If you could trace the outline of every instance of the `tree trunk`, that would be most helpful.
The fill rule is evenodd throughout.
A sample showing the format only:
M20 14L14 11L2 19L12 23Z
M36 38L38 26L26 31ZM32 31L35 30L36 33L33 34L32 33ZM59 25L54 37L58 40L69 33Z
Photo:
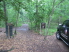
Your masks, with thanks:
M58 26L61 22L59 21L61 20L59 16L58 18Z
M17 19L16 17L16 22L15 33L13 34L17 35L17 31L18 21L19 15L19 11L18 9Z
M5 0L3 0L4 12L5 21L6 31L6 35L8 38L8 29L7 22L8 20L6 10L6 5Z
M38 0L36 0L36 17L38 17ZM37 25L37 19L35 23L36 29L37 32L37 27L38 23Z
M47 28L46 33L47 35L43 38L46 39L46 37L47 37L50 26L50 25L52 18L53 13L54 15L54 10L55 0L53 0L53 4L51 14L50 12L49 19L47 25L48 25Z
M13 33L17 35L17 26L18 26L19 10L21 9L19 8L20 7L20 5L18 5L18 8L16 8L16 10L18 14L17 14L17 18L16 18L16 27L15 27L15 33ZM17 6L16 7L17 7Z

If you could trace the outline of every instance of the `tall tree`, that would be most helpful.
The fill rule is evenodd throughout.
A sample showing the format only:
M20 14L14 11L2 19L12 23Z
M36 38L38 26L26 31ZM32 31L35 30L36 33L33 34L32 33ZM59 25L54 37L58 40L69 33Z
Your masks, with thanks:
M6 30L6 34L8 38L8 29L7 22L8 20L6 10L6 4L5 0L3 0L4 12L5 22Z
M49 19L47 25L48 25L47 28L46 33L47 35L43 38L46 39L46 37L48 34L48 33L50 26L50 25L52 18L52 14L53 16L54 12L55 0L53 0L53 3L51 13L49 13Z
M18 1L20 0L13 0L15 1L11 1L13 2L11 3L13 7L17 13L16 23L15 34L17 34L16 30L17 28L18 23L19 13L22 3L21 1L23 0Z

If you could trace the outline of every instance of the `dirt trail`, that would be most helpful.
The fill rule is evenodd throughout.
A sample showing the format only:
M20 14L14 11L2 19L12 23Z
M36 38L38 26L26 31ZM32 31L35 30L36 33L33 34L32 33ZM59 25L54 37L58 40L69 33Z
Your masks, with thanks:
M63 42L56 39L55 37L55 34L51 36L47 36L47 39L46 40L44 40L44 36L40 35L32 31L33 32L29 31L29 29L28 29L28 25L25 24L25 25L23 25L22 27L19 27L17 30L18 31L18 34L15 36L15 38L11 39L8 40L8 39L6 39L5 38L3 39L3 38L0 38L0 40L2 40L2 41L0 41L0 47L1 47L1 49L6 49L8 50L13 47L15 49L12 50L7 52L69 52L69 48ZM0 37L2 37L3 36L3 34ZM1 45L3 43L4 45ZM4 40L5 39L5 40ZM6 45L5 45L6 44Z

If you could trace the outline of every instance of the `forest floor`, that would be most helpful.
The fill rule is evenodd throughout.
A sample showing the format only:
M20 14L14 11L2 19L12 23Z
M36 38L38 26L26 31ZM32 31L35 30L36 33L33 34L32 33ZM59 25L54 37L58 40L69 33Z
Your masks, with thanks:
M46 40L44 40L44 36L40 35L37 33L36 33L33 31L28 30L28 26L29 25L25 24L23 26L18 28L17 31L17 35L15 36L13 37L15 38L7 39L5 33L4 34L5 29L4 28L0 28L0 31L2 30L2 32L0 32L0 47L0 52L69 52L69 47L64 44L63 42L56 39L55 34L50 36L47 36Z

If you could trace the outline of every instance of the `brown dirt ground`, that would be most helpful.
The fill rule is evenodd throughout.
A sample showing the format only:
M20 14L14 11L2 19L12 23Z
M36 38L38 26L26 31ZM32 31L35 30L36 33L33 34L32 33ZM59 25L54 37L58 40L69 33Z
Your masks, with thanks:
M44 36L38 34L32 31L26 31L18 30L18 34L13 38L9 39L7 39L5 33L4 34L4 29L1 29L0 27L0 30L2 30L2 32L0 32L0 50L10 50L6 52L69 52L69 47L64 44L63 42L56 39L55 34L51 36L47 36L46 40L44 40ZM11 50L9 49L14 48Z

